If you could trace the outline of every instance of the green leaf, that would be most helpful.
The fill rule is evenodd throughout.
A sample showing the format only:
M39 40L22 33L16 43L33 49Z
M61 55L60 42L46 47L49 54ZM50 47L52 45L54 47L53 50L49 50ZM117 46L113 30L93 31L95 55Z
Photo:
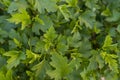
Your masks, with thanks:
M52 55L51 59L53 60L50 62L50 65L56 69L47 71L47 73L50 77L55 79L56 80L62 79L62 78L70 73L71 73L72 69L69 65L68 62L67 58L62 56L62 55L57 54L59 53L53 52Z
M105 75L106 73L105 78L107 80L119 80L119 76L118 78L119 75L113 72L109 72L109 74L108 74L107 70L106 72Z
M63 43L58 43L56 47L58 51L58 52L63 53L68 50L68 45L67 45Z
M28 44L31 48L31 46L35 46L37 42L38 40L39 42L39 38L38 37L34 37L34 36L30 38L29 37Z
M1 3L8 7L10 3L10 0L0 0L0 4Z
M36 54L31 51L27 49L26 52L27 58L29 59L29 63L33 63L36 59L40 57L40 55Z
M26 57L24 53L20 51L9 51L5 53L2 55L10 57L7 61L7 68L10 69L14 67L18 67L16 66L19 65L21 60L24 60Z
M83 80L89 80L87 74L88 72L85 68L80 74Z
M40 13L44 13L44 9L45 9L49 12L55 12L57 9L56 1L54 0L35 0L35 5L34 6Z
M6 41L3 39L8 37L8 33L0 28L0 43L4 43Z
M100 28L103 26L102 23L96 22L94 26L94 31L97 35L98 34L102 31L101 30Z
M78 32L74 32L73 37L74 42L75 41L79 41L81 38L81 36L79 32L77 31Z
M41 54L45 52L44 45L45 47L45 43L42 41L38 41L36 44L35 48L35 52L40 52Z
M68 5L73 7L77 6L78 0L67 0L65 1L69 4Z
M80 53L71 53L71 57L72 59L70 63L69 62L69 66L71 66L71 67L76 69L77 70L78 70L81 64L79 63L82 62L82 54Z
M0 72L0 80L13 80L12 74L12 70L8 70L6 74L5 74L2 72Z
M13 80L12 75L12 70L8 70L6 74L6 80Z
M29 80L34 80L34 73L30 71L26 71L26 74L30 77Z
M108 50L108 49L113 51L118 52L117 43L113 44L111 43L113 43L112 39L110 35L107 35L105 39L104 44L102 48L104 50Z
M98 0L83 0L86 1L85 5L89 8L93 10L94 11L100 7L97 5Z
M94 27L95 23L95 15L96 17L95 13L91 12L93 11L88 10L83 13L82 14L79 18L81 26L83 24L85 24L85 26L91 29Z
M111 70L116 73L119 73L118 68L117 60L115 60L119 57L117 55L113 54L109 54L106 52L101 52L101 55L105 61L106 65L107 63L110 69Z
M97 62L95 60L95 56L92 57L88 60L90 61L88 66L87 69L88 71L95 70L96 70L98 66L97 67Z
M0 55L0 70L6 63L6 59Z
M48 31L44 34L44 40L42 40L46 43L45 46L45 50L48 51L46 50L51 49L49 48L54 46L53 41L54 43L54 41L57 37L56 31L55 31L54 27L50 27Z
M106 21L110 22L114 22L118 20L119 20L120 16L120 12L115 9L113 10L112 11L112 15L110 17L106 18Z
M117 26L117 30L120 34L120 25Z
M49 68L49 66L46 60L45 59L43 60L37 64L32 67L32 70L35 71L35 76L37 80L45 80L46 74L46 70L50 69Z
M6 80L6 79L4 74L0 72L0 80Z
M14 12L17 10L24 9L28 8L28 5L26 1L24 0L20 0L12 2L11 2L8 8L8 13L12 14Z
M17 24L21 23L22 25L21 30L22 30L31 23L30 17L25 9L19 9L21 10L17 13L11 15L13 16L9 19L8 20L9 22Z
M87 68L88 71L95 70L97 70L98 68L102 69L104 66L104 61L99 53L99 51L93 50L91 52L92 56L89 60L89 64Z
M106 47L110 46L112 43L113 42L111 36L109 35L107 35L105 39L104 44L102 48L104 49Z
M107 8L101 13L101 15L106 16L110 16L111 14L110 10L111 9Z
M8 35L9 35L9 38L12 39L17 38L15 39L20 40L21 39L20 34L20 33L13 29L11 29Z
M21 48L22 44L23 43L19 42L15 37L13 40L18 47Z
M67 22L68 21L69 21L70 16L71 18L69 10L67 9L67 5L62 5L58 7L60 8L59 9L62 14Z
M96 60L99 65L99 67L101 70L104 66L104 61L100 55L96 55Z
M48 28L49 29L52 25L53 27L53 23L49 17L50 16L42 15L37 19L41 19L42 20L41 24L40 21L37 20L33 25L32 30L34 32L39 35L41 33L38 31L42 30L40 31L46 32Z
M39 23L43 25L44 25L44 23L42 19L41 20L38 14L37 16L32 19Z
M46 39L51 42L53 42L54 39L56 39L57 35L55 30L54 27L50 27L48 31L44 34L45 39Z

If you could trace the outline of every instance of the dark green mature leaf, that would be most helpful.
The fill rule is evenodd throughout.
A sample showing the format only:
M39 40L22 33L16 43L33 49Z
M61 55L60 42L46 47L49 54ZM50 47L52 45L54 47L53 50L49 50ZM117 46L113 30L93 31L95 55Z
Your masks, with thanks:
M120 16L120 12L115 9L112 11L112 15L109 17L105 19L109 22L114 22L118 20L119 20Z
M55 12L57 9L56 1L54 0L35 0L35 5L34 6L40 13L44 13L44 9L45 9L49 12ZM47 6L46 7L46 5L47 5Z
M5 20L9 18L9 16L7 15L3 15L5 16L0 16L0 28L4 30L9 31L12 29L16 28L16 26L14 24L10 23L8 22L10 21ZM8 28L8 26L9 26L9 27Z
M59 54L55 52L53 53L52 54L52 58L51 56L52 62L50 62L51 66L52 66L56 69L55 70L51 70L47 72L50 77L55 79L56 80L62 79L63 77L69 74L72 70L71 66L69 66L67 58L62 56L63 55L59 55Z
M120 25L117 26L117 30L120 34Z
M98 8L100 7L96 4L98 1L99 0L83 0L87 3L85 3L86 6L94 11Z
M0 28L0 43L4 43L4 38L8 37L8 33Z
M35 48L36 46L35 51L38 52L44 53L45 50L44 49L45 43L43 41L39 41L39 43L38 41L36 45Z
M39 30L44 31L42 32L46 32L48 28L49 29L52 25L53 27L53 23L48 16L44 15L41 15L39 19L43 20L42 21L42 23L39 22L41 21L37 21L33 24L32 31L39 35L40 34Z
M49 68L49 66L46 60L44 60L42 61L36 65L32 67L32 70L37 72L35 72L35 76L36 78L34 79L40 80L44 80L46 76L46 70L50 69Z
M6 59L0 55L0 70L6 63Z
M26 1L24 0L20 0L12 2L11 2L8 8L8 13L12 14L14 12L21 9L24 9L28 8L28 5Z
M58 52L63 53L68 50L68 45L67 45L63 43L58 43L56 47L57 47Z
M109 72L109 76L107 70L105 74L106 74L106 75L105 79L108 80L119 80L118 75L117 74L113 72Z
M11 29L10 33L9 31L9 38L14 39L15 38L19 40L20 40L20 33L16 32L14 29Z
M85 24L85 26L91 29L94 27L95 23L95 13L92 13L94 12L87 10L89 11L85 11L79 18L80 22L80 24Z

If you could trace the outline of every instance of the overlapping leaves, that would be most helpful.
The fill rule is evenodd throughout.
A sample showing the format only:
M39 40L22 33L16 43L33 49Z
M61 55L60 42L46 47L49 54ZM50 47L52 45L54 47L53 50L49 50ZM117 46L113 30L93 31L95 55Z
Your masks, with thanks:
M116 80L120 79L119 75L120 57L120 20L120 0L62 0L0 0L0 62L1 60L0 67L0 80L27 80L25 79L32 80L98 80L102 79L109 80Z

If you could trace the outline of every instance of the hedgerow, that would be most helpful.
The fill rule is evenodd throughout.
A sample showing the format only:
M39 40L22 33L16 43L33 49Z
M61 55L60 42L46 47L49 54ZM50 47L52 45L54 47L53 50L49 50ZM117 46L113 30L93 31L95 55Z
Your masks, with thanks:
M120 0L0 0L0 80L120 80L120 4Z

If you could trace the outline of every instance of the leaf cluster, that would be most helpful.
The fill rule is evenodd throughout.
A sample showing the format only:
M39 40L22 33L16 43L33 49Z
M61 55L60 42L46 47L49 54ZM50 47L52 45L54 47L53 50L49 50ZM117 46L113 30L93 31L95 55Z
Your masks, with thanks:
M109 80L120 80L120 4L120 0L0 0L0 80L104 80L102 79Z

